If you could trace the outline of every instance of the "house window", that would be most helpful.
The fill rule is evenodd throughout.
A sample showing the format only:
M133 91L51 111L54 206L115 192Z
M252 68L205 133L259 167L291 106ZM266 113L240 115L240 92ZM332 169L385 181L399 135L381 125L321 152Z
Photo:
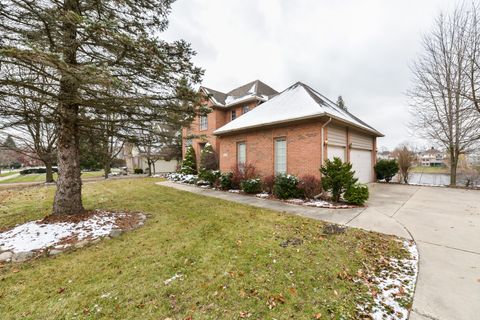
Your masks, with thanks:
M244 166L246 162L246 146L245 142L241 142L237 143L237 166L240 168Z
M200 115L200 130L207 130L208 128L208 119L206 115L202 115L201 117Z
M192 139L186 139L186 144L185 142L186 147L190 147L192 144Z
M275 139L274 152L274 164L275 174L285 174L287 170L287 150L286 139L284 138L278 138L280 139Z
M232 110L231 113L231 119L232 121L236 119L236 110Z
M249 106L243 106L242 114L244 114L248 112L249 110Z

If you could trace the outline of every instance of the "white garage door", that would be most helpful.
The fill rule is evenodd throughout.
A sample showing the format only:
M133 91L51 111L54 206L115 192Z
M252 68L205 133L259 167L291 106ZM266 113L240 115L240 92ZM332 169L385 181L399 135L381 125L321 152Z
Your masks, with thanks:
M330 146L329 144L327 151L328 159L332 160L336 157L340 158L343 161L341 162L345 162L346 158L346 149L345 147L335 146Z
M355 172L355 177L358 178L359 182L364 183L372 182L373 180L372 154L370 150L365 150L351 149L350 154L350 162L352 163L352 167Z

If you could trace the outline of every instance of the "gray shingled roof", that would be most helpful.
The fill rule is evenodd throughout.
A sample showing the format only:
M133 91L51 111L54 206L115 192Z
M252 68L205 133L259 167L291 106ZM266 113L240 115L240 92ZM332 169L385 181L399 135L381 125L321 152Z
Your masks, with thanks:
M202 86L201 88L206 94L210 95L210 99L215 105L227 107L245 101L252 99L256 99L266 101L277 94L278 92L263 82L259 80L255 80L232 90L227 93L225 93Z

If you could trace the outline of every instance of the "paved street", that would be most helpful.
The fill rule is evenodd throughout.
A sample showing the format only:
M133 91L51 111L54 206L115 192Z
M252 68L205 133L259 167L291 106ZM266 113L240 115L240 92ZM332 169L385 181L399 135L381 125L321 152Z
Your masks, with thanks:
M193 186L179 184L166 181L157 184L204 195L322 220L409 238L416 241L420 254L419 274L412 313L410 319L416 320L433 319L445 320L456 319L477 319L480 312L480 191L444 188L380 184L370 184L371 197L366 208L342 210L320 209L287 204L277 201L260 199L254 197L218 191L201 189Z

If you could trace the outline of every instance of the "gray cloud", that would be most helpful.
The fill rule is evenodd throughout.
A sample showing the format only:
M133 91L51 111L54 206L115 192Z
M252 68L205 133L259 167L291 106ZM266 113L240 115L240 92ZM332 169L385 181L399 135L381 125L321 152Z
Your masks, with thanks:
M195 63L206 70L203 84L225 91L255 79L261 79L279 91L298 81L305 82L333 100L341 93L352 112L385 134L378 144L391 148L404 141L419 140L408 132L406 125L409 121L408 102L405 94L410 84L409 65L421 51L421 35L428 31L439 11L451 9L456 1L448 0L397 1L353 0L338 1L300 0L296 1L278 0L208 0L180 0L174 4L170 20L170 27L164 35L168 41L183 38L192 44L197 53Z

